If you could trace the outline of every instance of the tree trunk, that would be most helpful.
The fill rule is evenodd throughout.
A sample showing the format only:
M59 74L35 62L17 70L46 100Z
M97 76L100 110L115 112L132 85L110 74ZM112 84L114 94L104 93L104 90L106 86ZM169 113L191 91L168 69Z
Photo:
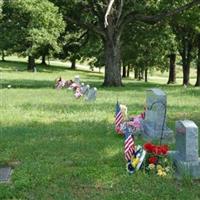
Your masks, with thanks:
M2 52L2 61L5 61L5 54L3 49Z
M127 77L131 76L130 75L130 65L129 63L127 70Z
M30 71L34 71L35 63L35 58L32 56L28 56L28 63L27 70Z
M134 69L134 78L137 79L138 79L139 72L138 74L138 68L136 66Z
M148 69L146 67L145 72L145 82L148 82Z
M42 60L41 64L46 65L47 65L46 62L46 56L44 55L42 55Z
M120 37L119 35L115 36L117 35L114 36L114 29L111 25L107 27L107 30L106 35L104 39L105 59L105 73L103 86L114 86L119 87L117 86L122 86L121 75L121 69L120 46Z
M197 65L197 79L195 85L196 87L200 87L200 36L199 34L198 41L198 50Z
M191 57L192 45L187 38L184 38L183 41L183 52L182 50L181 54L183 65L183 85L189 86L187 85L189 85L190 69Z
M141 69L139 69L139 75L138 79L141 80L145 78L143 78L144 76L144 71L141 67Z
M176 55L177 54L173 53L169 55L170 62L169 71L169 78L167 84L172 84L176 83Z
M71 69L74 70L76 69L76 60L77 59L74 58L70 59L71 63Z
M125 78L126 76L126 66L123 66L123 72L122 77Z

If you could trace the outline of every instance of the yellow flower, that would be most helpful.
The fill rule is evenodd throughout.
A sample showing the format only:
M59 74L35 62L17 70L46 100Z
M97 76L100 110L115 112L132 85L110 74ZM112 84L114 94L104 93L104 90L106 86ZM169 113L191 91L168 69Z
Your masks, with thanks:
M157 173L157 175L162 176L166 176L167 175L166 172L160 169L159 169Z
M138 159L140 158L133 158L131 163L133 167L136 167L140 160Z
M152 170L156 167L155 166L154 164L149 164L149 169Z
M159 170L163 170L163 167L161 165L157 165L157 169Z
M162 176L166 176L167 174L164 170Z

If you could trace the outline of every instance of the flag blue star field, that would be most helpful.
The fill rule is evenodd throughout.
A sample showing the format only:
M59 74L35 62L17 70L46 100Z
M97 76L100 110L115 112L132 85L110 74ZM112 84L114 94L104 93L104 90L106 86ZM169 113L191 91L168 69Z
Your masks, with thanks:
M128 128L127 126L125 133L125 137L124 148L125 158L127 161L131 160L131 158L134 152L134 141L132 137L131 133Z
M115 129L117 130L121 123L122 123L123 119L122 113L118 102L117 100L115 115Z

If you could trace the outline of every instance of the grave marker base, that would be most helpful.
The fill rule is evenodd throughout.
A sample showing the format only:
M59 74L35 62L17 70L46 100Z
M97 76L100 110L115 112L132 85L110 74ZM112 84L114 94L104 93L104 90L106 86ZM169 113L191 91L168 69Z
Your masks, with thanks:
M177 179L188 178L196 179L200 179L200 158L196 161L189 161L191 162L182 161L182 158L177 154L179 153L175 151L171 151L173 152L170 152L170 157L172 158L174 166L175 166L175 176Z

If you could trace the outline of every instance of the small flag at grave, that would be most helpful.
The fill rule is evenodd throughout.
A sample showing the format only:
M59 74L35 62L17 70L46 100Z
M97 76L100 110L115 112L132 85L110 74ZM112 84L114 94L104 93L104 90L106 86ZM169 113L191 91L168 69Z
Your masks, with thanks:
M122 114L119 103L118 102L117 100L115 115L115 130L119 133L117 130L119 129L121 122L122 124L123 118Z
M125 133L125 140L124 145L125 159L128 161L130 161L132 156L134 152L134 141L130 132L129 131L128 127L127 126Z

